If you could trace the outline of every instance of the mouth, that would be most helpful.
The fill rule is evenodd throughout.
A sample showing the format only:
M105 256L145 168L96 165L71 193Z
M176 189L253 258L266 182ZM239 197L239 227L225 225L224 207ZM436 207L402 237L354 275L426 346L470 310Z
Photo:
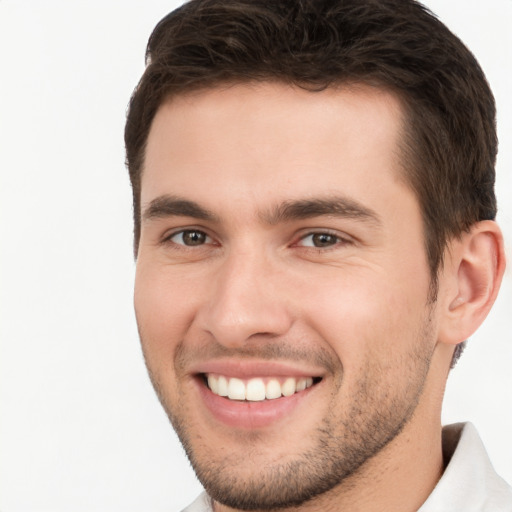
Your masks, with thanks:
M275 400L284 397L289 397L302 392L312 387L322 381L321 377L308 376L310 377L290 377L292 376L283 377L275 376L255 377L247 379L226 376L221 374L209 373L205 373L200 375L204 383L214 395L234 401L259 402Z
M198 414L202 415L203 421L210 422L213 428L220 424L229 429L246 430L274 428L295 420L300 421L304 414L311 414L314 408L322 407L324 382L327 376L324 368L303 364L290 364L274 361L229 359L219 359L203 362L195 367L191 373L199 401L204 407L197 407Z

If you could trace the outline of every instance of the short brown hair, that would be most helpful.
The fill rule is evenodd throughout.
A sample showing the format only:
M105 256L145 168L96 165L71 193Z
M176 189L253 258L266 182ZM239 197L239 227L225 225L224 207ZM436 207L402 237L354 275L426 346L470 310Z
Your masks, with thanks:
M163 18L152 32L146 51L146 69L131 98L125 131L127 162L133 190L135 249L137 253L140 230L140 190L147 138L155 114L162 102L177 94L230 82L265 81L281 81L314 91L345 83L362 83L391 90L401 99L406 115L402 147L404 178L416 194L422 211L426 248L435 298L437 275L447 241L467 230L477 221L495 218L494 171L497 148L494 99L481 68L472 54L427 8L412 0L192 0Z

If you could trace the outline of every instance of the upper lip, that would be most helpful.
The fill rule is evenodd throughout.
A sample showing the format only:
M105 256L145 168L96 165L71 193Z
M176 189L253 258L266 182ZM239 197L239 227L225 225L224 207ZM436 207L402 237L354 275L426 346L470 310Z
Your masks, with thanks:
M231 377L246 379L261 377L322 377L326 369L322 369L309 367L305 364L270 361L235 359L221 359L206 361L198 364L192 369L191 373L198 374L207 374L211 373Z

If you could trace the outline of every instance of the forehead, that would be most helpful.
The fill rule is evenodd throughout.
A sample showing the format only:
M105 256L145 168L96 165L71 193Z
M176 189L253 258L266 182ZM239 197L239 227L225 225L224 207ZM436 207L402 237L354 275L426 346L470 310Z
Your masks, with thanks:
M247 206L254 197L261 202L271 190L273 200L301 199L309 194L316 195L332 191L351 196L364 180L369 184L384 178L390 182L396 182L400 176L399 140L402 129L402 110L399 100L389 92L367 86L355 85L314 92L278 83L232 85L178 96L161 105L155 117L148 138L142 182L141 201L143 205L164 193L182 196L198 196L204 191L210 199L228 193L234 202L243 200Z

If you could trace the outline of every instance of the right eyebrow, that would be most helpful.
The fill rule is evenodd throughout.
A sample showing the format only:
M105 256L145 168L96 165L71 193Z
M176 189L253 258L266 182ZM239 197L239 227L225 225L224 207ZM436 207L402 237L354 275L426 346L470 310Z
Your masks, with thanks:
M204 208L195 202L175 196L167 195L162 195L152 200L143 211L141 220L145 221L157 218L161 218L177 216L182 217L189 217L206 221L218 221L218 217L210 211Z
M364 205L350 198L342 196L330 196L326 197L312 198L300 200L287 201L277 206L264 216L265 221L271 225L288 221L306 219L323 216L331 216L352 219L372 224L377 227L381 226L381 221L379 216L375 211Z

